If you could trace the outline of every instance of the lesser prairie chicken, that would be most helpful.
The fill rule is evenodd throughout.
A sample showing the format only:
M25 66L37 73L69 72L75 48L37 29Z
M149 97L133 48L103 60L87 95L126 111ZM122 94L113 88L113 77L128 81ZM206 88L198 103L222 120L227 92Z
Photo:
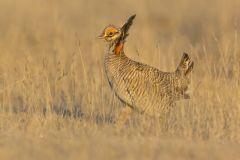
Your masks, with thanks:
M194 63L190 58L188 54L184 53L180 62L177 68L174 72L163 72L155 68L143 63L137 62L127 57L124 52L124 46L126 38L128 35L128 31L136 15L132 15L122 27L116 27L112 25L107 26L99 37L103 39L109 43L108 50L106 54L105 61L105 69L108 81L112 89L120 100L124 102L126 106L123 112L128 112L132 110L149 115L158 116L165 109L173 106L177 100L191 98L186 92L190 83L190 74L193 68Z

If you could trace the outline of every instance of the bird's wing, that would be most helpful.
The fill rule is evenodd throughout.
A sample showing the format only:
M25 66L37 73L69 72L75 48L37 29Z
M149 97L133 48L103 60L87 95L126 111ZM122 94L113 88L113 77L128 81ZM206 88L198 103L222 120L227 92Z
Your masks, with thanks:
M140 90L146 94L151 95L166 96L170 96L173 94L174 90L173 84L174 80L171 78L174 77L170 74L172 73L163 72L153 67L137 62L135 62L134 66L130 68L132 69L131 73L133 74L132 76L128 76L125 78L126 84L126 86L128 86L132 92L139 92L139 89L136 89L140 87L142 88Z

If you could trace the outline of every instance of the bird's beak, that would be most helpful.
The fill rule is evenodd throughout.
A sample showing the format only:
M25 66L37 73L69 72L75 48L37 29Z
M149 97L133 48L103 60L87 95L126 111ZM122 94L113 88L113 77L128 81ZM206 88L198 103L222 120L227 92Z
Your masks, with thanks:
M103 39L105 35L104 33L100 33L102 34L98 36L99 39Z
M104 37L105 36L100 36L102 35L98 36L98 39L103 39Z

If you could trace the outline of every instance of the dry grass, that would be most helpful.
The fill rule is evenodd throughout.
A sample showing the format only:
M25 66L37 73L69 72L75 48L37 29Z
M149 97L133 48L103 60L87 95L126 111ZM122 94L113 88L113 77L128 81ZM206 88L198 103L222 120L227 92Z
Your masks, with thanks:
M36 1L26 0L18 1L0 1L0 126L0 159L212 159L238 159L240 155L240 80L240 39L240 2L224 0L183 0L179 2L164 0L152 2L136 1L90 1L64 0ZM108 23L119 25L133 13L137 14L136 20L131 30L126 47L126 52L128 56L136 60L153 65L165 71L173 71L178 63L183 51L188 52L195 61L195 67L192 79L191 100L179 102L169 116L163 120L155 120L135 114L129 123L121 129L115 127L112 122L122 105L111 91L107 83L102 65L104 56L105 44L98 40L97 36Z

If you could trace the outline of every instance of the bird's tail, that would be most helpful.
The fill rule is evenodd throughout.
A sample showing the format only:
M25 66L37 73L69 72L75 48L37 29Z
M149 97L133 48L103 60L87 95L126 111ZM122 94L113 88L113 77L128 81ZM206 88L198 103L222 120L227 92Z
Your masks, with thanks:
M180 63L177 68L177 72L180 72L182 75L187 76L192 72L194 65L194 63L191 59L187 53L183 53L182 59L181 59Z

